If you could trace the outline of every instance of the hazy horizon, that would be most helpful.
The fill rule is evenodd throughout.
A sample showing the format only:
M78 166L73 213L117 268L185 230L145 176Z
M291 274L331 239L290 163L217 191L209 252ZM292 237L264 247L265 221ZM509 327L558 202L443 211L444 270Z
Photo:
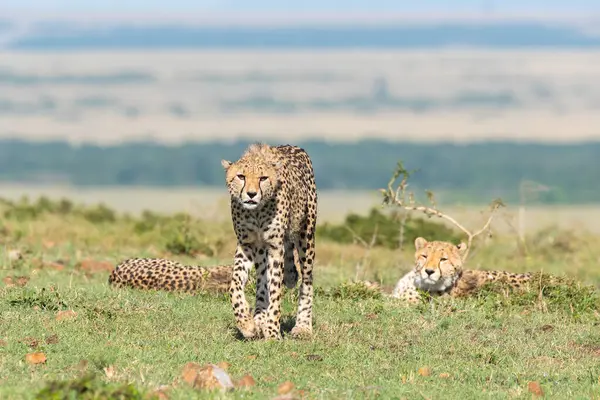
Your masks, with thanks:
M600 104L600 88L595 84L600 78L600 51L587 50L499 51L468 50L276 51L138 51L121 52L0 52L0 136L36 140L67 140L73 142L112 143L137 140L151 140L166 143L223 139L281 140L292 141L318 139L349 141L367 137L403 141L457 141L507 140L563 143L600 140L600 116L597 111Z

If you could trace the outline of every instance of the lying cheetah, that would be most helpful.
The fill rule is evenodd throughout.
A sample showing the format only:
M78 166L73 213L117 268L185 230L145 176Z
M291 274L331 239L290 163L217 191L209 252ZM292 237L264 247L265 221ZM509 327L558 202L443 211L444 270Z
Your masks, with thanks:
M303 149L291 145L271 146L264 144L252 144L237 162L221 160L226 173L226 182L230 196L232 224L238 241L234 259L234 267L230 289L232 305L238 328L245 338L259 337L281 339L280 327L282 282L289 288L296 287L299 271L301 276L296 322L291 334L295 337L312 335L313 271L315 256L315 233L317 210L317 195L314 174L311 160ZM255 312L252 318L244 290L252 266L256 266L257 286ZM294 261L294 248L297 252L298 269Z
M217 266L209 268L185 265L175 261L157 258L133 258L121 261L110 274L108 281L113 287L127 287L145 290L157 290L191 292L207 291L212 292L228 292L231 280L232 266Z
M501 271L463 270L462 256L467 247L463 242L457 245L448 242L436 241L429 241L419 236L415 241L415 267L401 278L397 283L392 293L392 297L398 298L411 303L419 302L420 297L417 288L433 295L449 295L453 297L461 297L470 295L485 284L489 282L504 282L514 288L520 288L532 279L532 273L524 273L520 274Z
M416 238L415 267L398 281L390 296L411 303L417 303L421 300L417 289L425 291L432 295L448 295L454 297L470 296L485 284L491 282L504 282L515 288L521 288L534 279L535 274L529 273L518 274L501 271L464 270L461 255L466 249L465 243L457 245L447 242L427 241L423 238ZM108 282L115 287L129 287L146 290L151 289L158 290L191 292L206 291L224 292L230 289L233 266L218 266L210 268L193 266L185 266L173 260L134 258L122 262L112 271ZM369 282L361 282L372 290L381 291L379 285ZM557 277L550 277L549 283L562 281Z

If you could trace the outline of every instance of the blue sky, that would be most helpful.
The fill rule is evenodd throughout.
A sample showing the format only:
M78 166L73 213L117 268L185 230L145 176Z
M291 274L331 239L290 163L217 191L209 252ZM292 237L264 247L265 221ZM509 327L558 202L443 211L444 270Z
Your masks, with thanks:
M195 11L228 12L234 11L246 13L283 12L305 12L309 13L330 12L421 12L477 12L491 4L496 12L534 12L542 14L560 12L579 13L600 12L600 0L427 0L297 0L293 1L277 0L1 0L3 10L39 12L49 11L60 12L106 12L110 13L131 12L191 12Z

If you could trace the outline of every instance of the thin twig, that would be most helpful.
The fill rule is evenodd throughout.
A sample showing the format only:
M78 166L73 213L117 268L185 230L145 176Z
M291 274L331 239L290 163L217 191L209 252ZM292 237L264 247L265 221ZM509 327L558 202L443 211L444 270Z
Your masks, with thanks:
M416 204L413 193L405 191L408 186L408 179L413 171L409 171L404 168L402 162L398 162L397 167L392 177L388 183L388 190L381 189L384 199L384 204L394 205L398 206L407 211L417 211L425 213L428 217L435 216L445 219L451 223L467 235L467 248L463 255L463 262L467 258L474 238L488 230L494 217L496 210L505 205L500 199L494 200L491 205L491 212L485 224L478 231L472 232L454 218L449 215L444 213L437 209L433 192L427 190L427 197L432 206L428 206ZM401 175L402 179L396 189L392 186Z
M408 213L404 212L400 221L399 238L399 250L403 251L404 240L406 225L408 217Z
M363 246L368 247L368 244L351 228L347 225L344 225L345 230L346 229L352 234L355 241L360 241Z
M366 251L362 258L361 262L357 263L355 269L355 279L357 282L359 274L364 266L365 262L367 261L370 256L371 249L373 248L375 244L377 239L378 229L378 225L376 225L371 239L370 244L365 241L358 235L349 226L345 225L345 227L353 236L355 240L360 242L366 250Z

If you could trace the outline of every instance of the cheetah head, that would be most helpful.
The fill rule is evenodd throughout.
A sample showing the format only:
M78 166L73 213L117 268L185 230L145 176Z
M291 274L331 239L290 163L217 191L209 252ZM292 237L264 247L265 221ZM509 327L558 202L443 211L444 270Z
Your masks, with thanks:
M280 181L278 171L281 166L280 162L273 156L269 152L269 147L259 147L251 147L238 161L234 162L222 160L222 165L226 172L226 181L228 189L232 199L239 202L245 210L253 210L257 208L265 202L274 197L280 185Z
M462 257L467 247L463 242L457 245L448 242L434 241L429 242L421 237L415 238L415 270L416 274L415 279L415 287L432 292L444 292L453 286L460 276L462 272Z

